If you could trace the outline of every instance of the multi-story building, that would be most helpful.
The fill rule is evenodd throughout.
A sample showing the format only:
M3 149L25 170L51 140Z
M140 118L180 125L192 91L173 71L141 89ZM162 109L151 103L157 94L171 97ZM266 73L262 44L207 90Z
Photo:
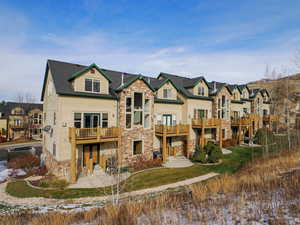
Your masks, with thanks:
M12 140L17 139L22 137L39 139L42 135L42 122L43 104L28 103L8 102L2 102L0 105L0 136L7 140Z
M152 158L155 151L161 152L165 162L170 155L183 155L189 158L196 147L203 146L209 141L214 141L222 147L223 141L237 138L240 143L245 136L253 137L255 130L263 126L263 115L269 115L269 105L265 90L251 90L245 85L230 85L218 82L209 82L202 76L190 78L164 73L160 73L157 78L149 77L138 74L132 74L103 69L94 64L86 66L56 61L48 60L45 75L41 100L44 102L44 126L45 133L43 139L45 162L49 169L54 173L61 176L69 177L71 182L75 182L77 175L91 170L96 166L105 167L107 163L116 161L119 166L126 166L140 156Z

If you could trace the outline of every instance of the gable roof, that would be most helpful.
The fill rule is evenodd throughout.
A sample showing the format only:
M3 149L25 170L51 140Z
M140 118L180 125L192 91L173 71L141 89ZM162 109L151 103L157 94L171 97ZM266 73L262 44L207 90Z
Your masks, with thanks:
M251 98L251 99L256 97L257 95L257 94L261 93L261 89L257 88L253 89L250 89L250 94L249 98Z
M219 92L225 87L231 95L232 93L232 92L229 87L228 84L214 81L210 82L209 81L210 89L210 96L214 96L218 95Z
M212 101L213 99L211 97L207 96L198 96L193 94L186 89L185 86L191 83L191 78L188 78L172 74L161 72L158 77L159 78L163 77L162 78L171 80L172 81L174 85L183 96L187 98L197 99L206 100Z
M119 86L119 87L115 89L117 92L123 90L123 89L128 87L137 80L141 80L144 81L145 84L154 92L155 92L154 88L150 85L144 76L140 75L135 76L131 77L131 79L128 79L124 84Z
M101 69L94 63L92 64L91 65L84 68L76 72L72 75L71 76L68 80L69 81L73 80L89 70L93 68L94 68L102 75L110 82L111 82L111 79L103 73Z
M238 85L236 84L230 85L229 83L228 87L231 91L232 93L236 88L238 90L241 95L242 93L242 92Z

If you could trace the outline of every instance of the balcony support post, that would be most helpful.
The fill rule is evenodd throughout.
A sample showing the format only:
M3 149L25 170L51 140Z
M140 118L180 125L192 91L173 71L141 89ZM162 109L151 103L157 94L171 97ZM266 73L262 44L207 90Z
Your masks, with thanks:
M202 126L201 129L201 148L203 148L205 144L204 141L205 143L204 139L205 129L205 124L204 120L206 119L202 118L201 121Z
M97 141L100 141L100 126L97 126Z
M222 150L222 138L223 140L222 133L222 120L220 120L219 129L219 146Z
M162 137L163 141L163 149L162 147L163 155L163 162L165 163L167 159L167 141L166 132L166 128L167 127L163 126L163 139Z
M241 131L241 122L239 122L238 133L238 143L236 144L240 145L241 143L242 138Z
M70 177L70 183L76 183L77 177L77 171L76 154L76 134L75 127L71 127L73 128L70 128L71 140L71 154Z

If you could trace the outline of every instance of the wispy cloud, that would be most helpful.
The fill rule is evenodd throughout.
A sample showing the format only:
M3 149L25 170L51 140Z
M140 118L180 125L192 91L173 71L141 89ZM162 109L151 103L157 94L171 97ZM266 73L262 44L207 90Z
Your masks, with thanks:
M266 65L279 68L284 65L292 67L292 57L296 49L300 44L300 31L296 29L287 31L269 41L267 45L263 47L250 49L244 48L233 48L229 50L211 49L202 49L194 46L198 40L182 43L172 44L161 46L154 46L144 48L131 42L140 38L140 33L131 34L130 40L113 38L112 35L101 30L96 30L89 32L79 32L75 35L67 31L63 35L54 33L34 35L34 39L43 44L43 48L30 42L31 48L27 48L28 40L32 40L31 21L20 13L7 10L4 18L10 18L16 24L16 28L11 27L9 23L3 22L0 10L0 30L8 30L0 38L0 100L14 99L18 92L28 92L40 99L41 90L46 62L48 58L88 65L94 62L101 67L123 71L155 76L161 71L179 74L192 77L204 74L208 80L218 80L231 83L244 83L262 78ZM246 39L263 32L265 27L256 28L253 23L237 23L235 27L233 24L220 26L206 30L208 35L199 38L204 44L213 46L219 43L232 42L242 38Z

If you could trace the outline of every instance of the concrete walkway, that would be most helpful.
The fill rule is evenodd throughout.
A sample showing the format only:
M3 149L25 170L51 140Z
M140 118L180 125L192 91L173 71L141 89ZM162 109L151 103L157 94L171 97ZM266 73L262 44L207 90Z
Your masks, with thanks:
M178 156L174 157L170 156L169 155L168 160L165 164L163 164L164 167L169 168L183 168L192 166L193 164L190 160L183 156Z
M232 152L232 151L225 148L222 148L222 153L225 155L233 153Z
M93 175L79 177L79 178L77 181L77 183L69 185L68 188L94 188L110 186L116 184L118 179L116 176L113 176L106 173L101 169L95 169ZM119 178L121 182L122 181L126 179L130 176L130 173L128 172L124 172L126 173L121 173Z
M29 206L37 206L54 205L65 204L70 203L70 199L68 200L61 200L42 198L18 198L8 195L5 191L6 186L7 182L0 185L0 202L10 205ZM153 193L163 191L172 188L189 185L203 181L219 175L218 173L208 173L208 174L185 180L174 183L169 184L151 188L145 189L129 192L124 193L120 195L120 198L124 198L131 197ZM106 196L92 197L88 197L72 199L72 202L76 204L82 204L87 203L91 204L93 202L106 201L110 201L114 198L111 194Z

